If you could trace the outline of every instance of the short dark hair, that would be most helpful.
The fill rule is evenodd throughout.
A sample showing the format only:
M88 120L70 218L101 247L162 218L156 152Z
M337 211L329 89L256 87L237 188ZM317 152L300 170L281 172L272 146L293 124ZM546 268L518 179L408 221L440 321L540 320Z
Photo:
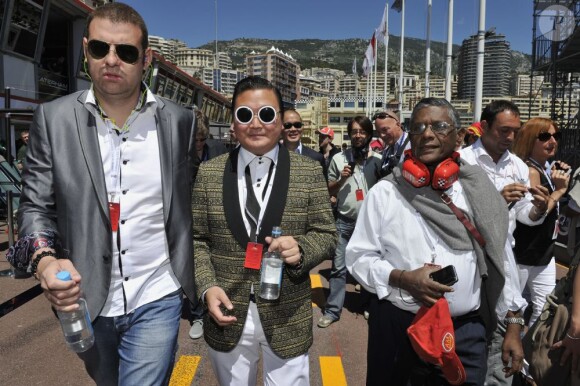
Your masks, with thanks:
M232 99L232 114L236 113L235 112L235 108L236 101L239 95L244 92L250 90L256 90L265 89L274 91L279 103L279 109L278 114L283 118L284 111L284 107L282 101L282 97L280 91L274 86L266 79L261 77L255 76L249 76L239 81L235 86Z
M493 124L497 115L504 111L510 111L519 117L520 113L519 108L513 102L506 100L495 100L490 103L486 106L482 112L481 116L480 121L486 121L490 128Z
M410 122L414 122L415 117L418 112L423 109L429 107L433 106L438 107L444 107L447 109L448 115L457 131L461 128L461 123L460 116L458 112L453 106L450 102L443 98L438 98L430 97L421 99L415 106L412 112Z
M128 5L123 3L113 2L115 3L107 3L97 8L88 16L86 26L85 37L89 38L89 27L92 21L97 18L105 19L110 21L113 23L125 23L132 24L138 27L142 31L141 44L143 50L147 49L148 45L148 31L144 20L136 10Z
M349 136L351 136L351 132L353 128L354 123L356 123L366 132L368 139L372 138L373 134L373 125L371 121L368 117L364 116L355 116L354 118L350 120L347 126L347 131Z

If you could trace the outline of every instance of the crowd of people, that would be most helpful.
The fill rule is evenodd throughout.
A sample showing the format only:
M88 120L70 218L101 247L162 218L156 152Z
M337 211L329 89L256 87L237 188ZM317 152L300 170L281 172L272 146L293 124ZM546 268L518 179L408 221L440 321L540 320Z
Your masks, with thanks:
M334 132L329 126L318 130L319 153L301 142L303 123L298 111L285 109L279 90L263 78L250 76L237 83L232 100L232 136L238 144L230 149L210 138L207 118L153 94L141 79L151 60L147 29L141 16L131 7L117 2L100 6L89 17L83 47L91 88L38 106L26 143L19 217L19 240L6 256L15 267L27 268L39 281L53 309L63 312L75 309L80 295L84 292L95 333L95 345L80 355L91 378L99 385L168 385L175 357L183 294L188 298L191 310L191 339L205 338L214 372L221 385L255 385L260 357L265 385L310 385L309 350L313 342L313 315L309 272L324 260L332 258L328 299L317 326L324 329L339 321L344 302L347 272L361 285L368 303L367 385L508 385L513 375L525 370L521 337L539 316L546 295L555 285L555 264L551 248L570 179L571 165L555 160L560 134L557 124L546 118L533 118L521 126L519 108L509 101L497 100L485 107L479 122L464 130L457 110L444 98L423 98L414 108L405 128L398 111L379 111L371 118L356 115L348 124L349 147L342 150L333 144ZM264 252L277 252L283 261L279 299L267 300L260 298L261 259ZM565 348L576 372L580 350L580 303L564 340L556 344ZM57 280L56 272L69 270L72 280ZM273 227L282 227L282 236L271 238ZM573 200L569 211L580 212ZM423 327L441 326L435 333Z

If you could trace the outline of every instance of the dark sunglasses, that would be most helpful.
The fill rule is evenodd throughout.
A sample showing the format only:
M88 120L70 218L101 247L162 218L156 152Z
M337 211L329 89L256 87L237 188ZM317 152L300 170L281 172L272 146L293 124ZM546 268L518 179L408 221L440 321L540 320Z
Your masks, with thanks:
M135 46L128 44L111 44L103 41L97 40L90 40L87 45L89 54L95 59L101 59L108 55L111 49L111 46L114 46L114 51L118 58L124 62L130 64L135 64L139 60L140 54L139 49Z
M373 121L375 121L377 119L382 119L391 118L397 121L398 123L399 119L395 113L389 111L387 112L380 112L373 115L372 120Z
M301 129L303 127L303 123L301 122L287 122L283 124L283 126L285 130L289 130L293 127L297 129Z
M542 142L545 142L549 140L550 140L553 136L554 140L559 141L561 138L561 132L557 132L553 134L552 134L548 132L542 132L538 134L537 139Z
M234 115L236 120L241 124L249 124L254 118L254 111L250 108L246 106L239 106L235 111ZM262 106L258 111L257 115L260 121L264 124L272 124L276 119L277 113L274 107L270 106Z

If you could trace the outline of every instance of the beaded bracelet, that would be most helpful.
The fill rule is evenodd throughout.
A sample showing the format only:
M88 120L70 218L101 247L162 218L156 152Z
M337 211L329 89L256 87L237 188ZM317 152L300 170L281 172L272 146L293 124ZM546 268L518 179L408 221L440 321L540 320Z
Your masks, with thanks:
M36 256L32 262L30 266L30 271L32 275L36 278L37 269L41 259L47 256L57 257L56 253L53 251L43 251Z

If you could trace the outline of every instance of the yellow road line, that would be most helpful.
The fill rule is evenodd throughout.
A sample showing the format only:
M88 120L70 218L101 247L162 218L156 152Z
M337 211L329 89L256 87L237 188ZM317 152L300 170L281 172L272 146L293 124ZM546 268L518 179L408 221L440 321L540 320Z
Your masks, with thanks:
M321 277L319 274L312 274L310 275L311 283L311 287L314 288L321 288L323 287Z
M337 356L320 356L320 363L322 382L322 386L346 386L347 384L346 379L343 368L341 358Z
M177 362L173 370L169 385L170 386L187 386L191 385L199 364L201 357L199 356L194 356L182 355Z

